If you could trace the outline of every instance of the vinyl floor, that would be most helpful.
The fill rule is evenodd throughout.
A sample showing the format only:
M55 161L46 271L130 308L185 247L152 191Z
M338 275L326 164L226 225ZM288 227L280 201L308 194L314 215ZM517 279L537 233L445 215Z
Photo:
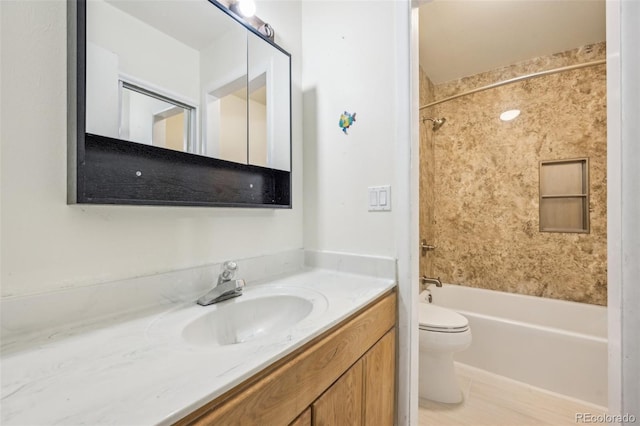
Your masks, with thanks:
M456 369L464 398L461 404L445 404L421 399L419 405L419 426L451 426L455 425L484 426L505 426L550 425L557 426L586 424L586 415L601 415L606 412L605 408L556 394L482 370L462 364L456 363Z

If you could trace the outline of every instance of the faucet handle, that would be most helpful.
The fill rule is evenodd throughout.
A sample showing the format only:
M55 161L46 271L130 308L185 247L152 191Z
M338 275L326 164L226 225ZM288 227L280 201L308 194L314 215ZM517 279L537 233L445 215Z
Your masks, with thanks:
M237 263L234 261L227 261L222 264L223 269L225 269L235 271L237 268Z
M432 251L436 249L437 247L433 245L427 243L426 239L422 239L420 244L421 250L421 255L424 256L426 255L427 251Z
M224 262L221 268L220 278L225 281L227 281L233 279L238 268L237 263L233 261L228 261Z

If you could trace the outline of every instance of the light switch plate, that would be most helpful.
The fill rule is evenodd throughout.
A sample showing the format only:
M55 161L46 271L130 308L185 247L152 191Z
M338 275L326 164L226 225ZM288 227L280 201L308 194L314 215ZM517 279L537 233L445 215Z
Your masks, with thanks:
M368 211L391 211L391 189L390 185L381 186L368 187Z

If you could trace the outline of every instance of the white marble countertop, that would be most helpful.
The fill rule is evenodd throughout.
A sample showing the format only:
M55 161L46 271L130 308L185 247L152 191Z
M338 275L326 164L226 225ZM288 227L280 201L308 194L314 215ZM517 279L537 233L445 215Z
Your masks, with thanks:
M16 345L1 356L2 380L1 424L6 425L105 425L138 425L171 424L220 395L330 328L395 286L394 280L322 270L306 270L267 282L247 283L246 296L254 289L274 286L274 292L279 287L298 287L318 296L321 308L285 332L246 343L219 347L189 344L180 337L184 324L204 310L218 309L225 303L204 307L191 303L176 304L151 313L124 321L94 325L89 329L32 339L25 345Z

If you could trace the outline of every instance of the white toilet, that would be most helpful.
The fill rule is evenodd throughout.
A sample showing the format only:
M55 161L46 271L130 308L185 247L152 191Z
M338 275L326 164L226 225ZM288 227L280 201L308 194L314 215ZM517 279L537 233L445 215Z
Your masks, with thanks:
M468 348L472 340L471 332L467 318L457 312L426 302L426 292L421 294L419 306L419 397L439 402L450 403L460 403L463 398L454 370L453 354Z

